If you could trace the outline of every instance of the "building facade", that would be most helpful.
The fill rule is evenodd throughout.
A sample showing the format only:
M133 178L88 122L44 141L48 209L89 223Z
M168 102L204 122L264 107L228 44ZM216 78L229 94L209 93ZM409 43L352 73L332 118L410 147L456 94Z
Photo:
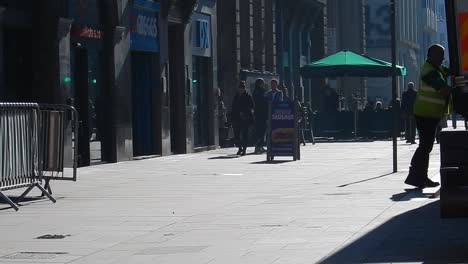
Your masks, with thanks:
M235 0L235 1L218 1L218 73L220 87L229 106L235 93L240 80L246 81L248 89L252 92L256 78L263 78L266 82L268 89L270 80L274 78L279 79L281 84L288 88L290 98L294 99L296 96L305 101L311 101L316 100L314 89L324 80L304 80L299 73L300 67L313 60L323 58L326 48L325 32L326 26L326 1L308 0L297 1L293 6L289 1L279 0Z
M218 1L218 67L219 84L227 104L230 107L231 101L235 94L240 80L246 81L247 87L253 93L254 84L257 78L263 78L267 82L273 78L277 78L276 69L276 44L275 17L276 3L272 0L232 0L230 1Z
M330 55L343 50L349 50L361 54L366 54L366 35L365 12L365 1L361 0L351 0L347 1L333 0L327 0L328 17L327 21L328 41L328 50L327 54ZM340 108L344 110L352 110L356 108L364 107L367 96L367 81L363 78L344 78L329 79L328 84L331 88L335 89L340 96Z
M215 148L217 144L217 130L214 91L217 85L216 37L216 0L163 0L159 1L141 0L86 0L48 1L46 5L35 1L22 1L2 0L0 4L2 29L0 35L1 46L0 57L0 100L5 101L30 101L34 102L72 105L78 110L80 118L79 153L79 164L84 166L94 162L118 162L142 156L167 155Z
M407 0L403 1L397 1L396 13L397 33L397 64L407 67L407 76L398 78L398 91L399 97L405 89L408 82L414 82L417 88L419 81L419 71L426 58L427 48L437 40L437 22L436 9L437 5L435 0ZM368 0L366 8L367 24L367 53L371 56L391 62L391 37L390 10L389 1L385 0ZM387 106L391 102L392 92L391 78L376 78L368 80L368 101L381 101Z
M314 108L319 105L320 101L321 88L323 87L325 78L307 79L302 78L299 71L301 67L308 63L322 58L325 56L327 48L326 36L327 26L327 1L305 0L298 1L292 6L290 1L278 0L276 3L276 16L277 70L281 83L288 88L292 99L297 98L306 102L311 102Z

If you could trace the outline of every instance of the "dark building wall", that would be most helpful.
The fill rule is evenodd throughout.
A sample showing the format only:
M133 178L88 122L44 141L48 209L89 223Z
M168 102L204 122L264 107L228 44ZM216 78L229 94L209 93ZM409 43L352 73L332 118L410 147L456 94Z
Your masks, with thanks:
M326 48L326 43L324 40L326 29L326 23L323 22L326 15L326 4L322 1L297 1L296 5L291 5L290 1L282 0L277 0L276 9L277 51L276 55L277 59L277 68L281 78L281 83L288 87L291 98L297 97L302 98L306 101L316 101L317 95L315 91L317 85L322 83L324 79L310 80L302 78L299 71L300 67L314 59L318 59L324 56Z
M218 48L217 52L218 64L218 75L219 87L224 93L226 106L229 106L231 102L227 98L233 98L238 80L239 71L240 67L241 55L238 49L239 44L238 42L240 31L240 24L237 23L236 17L239 13L236 7L237 1L218 1L217 6L217 36Z

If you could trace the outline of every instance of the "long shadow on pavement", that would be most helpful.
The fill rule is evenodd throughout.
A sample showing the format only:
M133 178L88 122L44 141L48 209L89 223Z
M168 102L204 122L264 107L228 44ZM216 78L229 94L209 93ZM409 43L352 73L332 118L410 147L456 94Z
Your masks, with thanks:
M400 193L392 195L392 197L390 199L396 202L409 201L416 198L435 198L434 196L437 194L433 193L424 193L423 190L415 188L411 189L405 189L405 192Z
M286 163L293 162L293 160L275 160L271 161L260 161L249 163L252 164L261 164L270 165L281 164Z
M218 160L229 159L233 159L240 158L241 156L234 154L227 154L229 155L219 156L208 158L210 160Z
M337 187L341 188L365 182L374 180L388 176L395 174L396 173L388 173L381 175L367 179L354 182L353 182L346 184L340 185Z
M440 202L436 201L419 208L407 212L397 216L384 223L366 234L323 259L318 263L399 263L403 262L430 263L467 263L468 259L468 219L441 219L439 214L440 206Z

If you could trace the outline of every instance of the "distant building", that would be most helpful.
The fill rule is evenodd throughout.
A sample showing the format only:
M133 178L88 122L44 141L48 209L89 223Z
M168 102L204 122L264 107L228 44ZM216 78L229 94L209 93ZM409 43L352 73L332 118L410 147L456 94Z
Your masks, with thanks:
M320 101L320 90L324 85L324 78L306 79L302 78L299 71L301 67L310 62L323 58L326 54L327 45L326 38L327 1L321 0L295 0L293 5L290 0L276 0L276 6L277 8L276 17L277 69L282 84L288 87L292 98L297 97L302 99L307 102L311 102L314 108L317 108Z
M446 50L446 55L449 51L448 38L446 19L445 0L437 0L437 13L436 11L437 19L437 43L438 43L443 46ZM446 60L446 65L449 65L449 57L448 55L445 56Z
M328 47L327 52L330 55L343 50L349 50L361 54L366 53L366 35L365 12L365 0L349 0L345 1L339 0L327 0L327 30L328 34L327 43ZM367 96L367 83L365 78L356 78L345 78L329 79L329 85L336 90L344 98L340 102L341 108L346 109L353 109L357 107L364 107Z
M398 78L398 96L403 92L408 82L414 82L418 86L420 69L426 58L427 48L437 40L437 33L436 0L406 0L404 1L397 1L396 19L397 43L397 64L407 67L407 76ZM391 62L391 31L390 6L388 0L367 0L366 12L367 46L367 51L368 55ZM391 101L391 78L373 78L368 80L368 100L372 101L379 100L388 105Z
M228 107L235 93L240 80L246 81L247 87L252 93L256 78L263 78L266 82L268 88L270 79L276 78L289 89L290 97L300 96L306 101L312 100L311 90L323 83L323 78L319 80L304 80L300 75L299 70L301 66L313 60L322 58L325 54L326 0L295 0L293 5L291 1L281 0L227 0L217 2L218 46L218 83L224 94Z

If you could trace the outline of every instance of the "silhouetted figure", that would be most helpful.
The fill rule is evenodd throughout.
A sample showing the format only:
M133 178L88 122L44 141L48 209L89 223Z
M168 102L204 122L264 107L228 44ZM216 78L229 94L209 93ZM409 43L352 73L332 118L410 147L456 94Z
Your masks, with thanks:
M383 111L383 107L382 102L378 101L377 101L375 105L375 109L374 110L375 112L379 112Z
M338 98L339 99L338 95L334 89L333 90L329 85L325 86L324 92L323 111L326 112L338 112L339 102Z
M265 134L267 126L268 110L268 100L266 97L265 83L263 79L257 79L255 84L255 88L253 94L253 98L255 106L255 128L256 138L255 153L258 154L262 153L266 151L264 147L265 143Z
M407 87L408 87L406 91L402 93L402 106L403 116L405 123L405 135L406 143L416 144L415 140L416 132L416 123L414 113L414 104L416 99L417 93L414 89L414 82L409 82Z
M238 91L233 100L231 118L234 130L236 144L239 149L236 155L245 155L248 143L249 130L249 126L253 124L254 120L253 113L254 107L254 103L252 97L248 93L246 89L245 82L240 82Z

